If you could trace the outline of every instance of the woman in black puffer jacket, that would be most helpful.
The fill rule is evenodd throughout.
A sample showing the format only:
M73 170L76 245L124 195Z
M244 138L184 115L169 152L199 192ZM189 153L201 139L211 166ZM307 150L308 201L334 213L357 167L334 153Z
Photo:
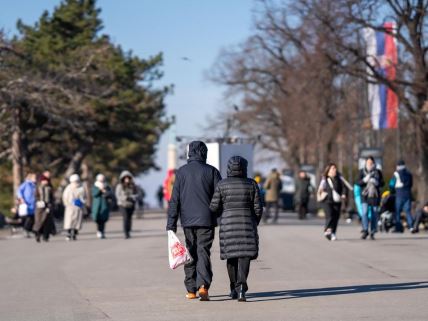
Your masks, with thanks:
M239 156L233 156L228 163L228 167L227 178L219 182L211 203L210 209L220 217L220 256L222 260L227 260L227 268L229 276L231 292L230 296L239 301L246 301L245 293L248 289L247 282L247 278L249 273L250 261L258 257L258 245L259 241L258 236L257 227L262 216L263 208L261 203L260 192L257 184L253 179L247 178L247 171L248 161Z

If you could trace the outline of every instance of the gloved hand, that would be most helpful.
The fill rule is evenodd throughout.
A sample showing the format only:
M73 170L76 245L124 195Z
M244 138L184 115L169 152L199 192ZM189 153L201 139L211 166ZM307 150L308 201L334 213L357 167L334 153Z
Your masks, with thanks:
M377 185L377 180L374 178L370 178L369 181L369 183L371 183L375 185Z
M177 232L177 227L171 228L167 227L167 231L171 230L172 231L175 233Z
M368 183L371 178L371 174L367 174L363 179L364 184L365 183Z

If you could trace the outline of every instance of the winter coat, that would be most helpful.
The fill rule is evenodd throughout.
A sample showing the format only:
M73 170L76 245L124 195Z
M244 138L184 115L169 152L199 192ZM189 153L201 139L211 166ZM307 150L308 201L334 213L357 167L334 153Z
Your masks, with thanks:
M34 232L40 233L43 227L47 227L51 234L55 234L55 227L53 219L53 210L54 202L53 193L53 189L51 185L41 185L38 189L38 202L39 206L36 210L35 217L35 221L33 227Z
M116 187L115 194L118 206L126 208L135 208L136 203L138 199L138 192L137 188L133 182L129 184L125 185L123 181L125 177L129 177L133 179L133 175L128 171L123 171L120 175L119 180L120 178L120 183Z
M65 189L63 195L63 202L65 207L64 220L64 230L75 229L79 230L82 224L83 212L86 200L87 199L84 187L80 185L76 185L75 183L70 183Z
M108 221L110 212L110 206L109 201L113 198L112 192L109 186L105 186L105 190L104 194L98 186L93 186L92 189L92 211L91 209L92 218L95 222L100 221L104 221L104 222Z
M340 174L338 174L333 178L329 177L327 178L323 177L320 183L320 187L318 188L327 193L327 197L323 200L323 203L334 204L334 203L339 204L342 202L342 196L346 196L347 192L347 189L345 184L344 183ZM340 198L335 199L333 194L334 194L333 190L335 191Z
M275 172L272 172L268 177L264 185L265 191L265 202L277 202L279 198L280 191L282 187L282 184L279 173Z
M27 215L30 216L34 216L36 208L36 185L33 181L27 180L26 181L22 183L19 187L17 194L18 199L22 199L27 206Z
M215 213L220 216L220 257L222 260L242 257L249 257L254 260L258 257L259 241L257 227L262 216L263 208L261 203L260 192L257 183L252 179L247 178L247 162L243 157L235 156L229 160L228 165L227 178L223 180L218 184L213 198L211 202L210 209Z
M295 202L298 204L304 204L309 202L311 185L309 177L301 178L299 177L296 183Z
M358 183L361 187L362 191L362 202L372 206L379 206L381 197L380 188L384 186L384 181L382 173L379 169L375 168L369 172L366 168L360 170Z
M207 154L207 147L203 142L195 141L189 144L188 163L177 170L171 199L169 203L168 214L167 230L176 230L178 217L180 217L182 227L213 227L217 226L217 219L215 214L210 211L210 204L217 184L221 179L220 173L217 169L210 165L206 164Z
M408 169L404 166L398 166L397 171L394 172L394 175L390 181L389 184L390 189L395 192L397 198L406 199L411 199L411 192L413 184L413 179L412 175Z

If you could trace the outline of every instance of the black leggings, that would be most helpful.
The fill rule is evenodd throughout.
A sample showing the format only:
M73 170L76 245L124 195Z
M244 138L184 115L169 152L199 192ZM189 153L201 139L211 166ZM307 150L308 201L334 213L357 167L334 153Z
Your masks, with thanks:
M134 212L134 208L130 208L120 207L120 211L123 217L123 224L124 232L125 236L129 236L132 229L132 217Z
M325 217L326 221L325 222L325 231L330 228L332 233L336 233L338 223L340 216L341 207L341 203L324 203Z

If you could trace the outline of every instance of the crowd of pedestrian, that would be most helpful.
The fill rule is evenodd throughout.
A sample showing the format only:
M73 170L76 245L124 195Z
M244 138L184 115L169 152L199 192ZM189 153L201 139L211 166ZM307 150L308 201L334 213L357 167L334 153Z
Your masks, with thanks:
M100 239L106 238L105 231L106 224L110 217L110 211L117 206L123 218L123 232L126 239L131 237L133 215L138 205L142 209L144 193L140 187L136 185L133 175L128 171L124 171L120 174L118 183L114 191L108 183L106 177L102 174L98 174L91 189L86 188L78 174L71 175L68 179L68 183L62 193L60 203L55 202L53 186L51 182L51 175L48 170L39 175L32 172L28 173L25 180L18 188L16 198L16 205L11 211L14 217L12 221L19 222L28 237L34 236L37 242L44 241L49 241L50 236L57 234L55 218L63 208L63 229L66 234L66 241L76 241L85 217L90 216L96 225L96 236Z

